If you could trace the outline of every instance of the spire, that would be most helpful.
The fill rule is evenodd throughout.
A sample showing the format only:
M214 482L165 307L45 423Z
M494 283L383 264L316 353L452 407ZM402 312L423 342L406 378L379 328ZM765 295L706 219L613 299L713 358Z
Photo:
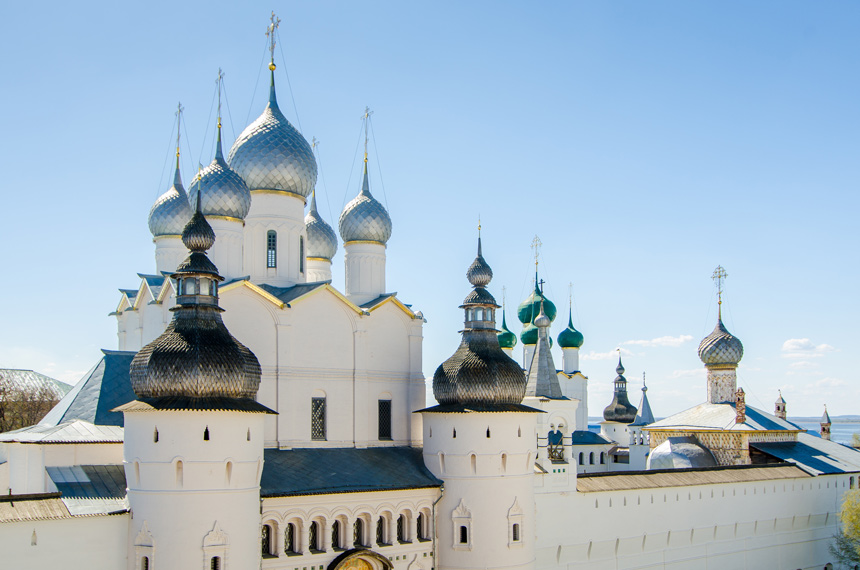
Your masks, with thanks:
M533 323L538 329L538 339L528 371L526 396L533 396L559 399L563 397L556 370L552 357L548 332L551 321L544 311L543 300L541 300L539 313Z
M275 33L279 26L281 20L272 11L270 19L270 24L267 28L266 35L269 41L270 61L269 65L270 75L270 87L269 104L273 107L277 107L277 103L275 89L274 72L276 68L274 61L274 51L276 43Z
M625 371L621 360L620 349L619 350L619 360L616 369L617 376L614 382L614 392L613 401L604 409L604 419L607 421L613 421L627 424L631 423L635 420L638 410L629 401L627 391L627 380L623 375Z
M639 408L634 421L631 425L638 426L644 426L653 423L655 420L647 396L647 386L645 383L645 372L643 372L643 380L642 395Z
M174 187L178 188L182 185L180 173L180 146L181 134L182 112L185 110L180 101L177 105L176 117L177 115L177 128L176 151L176 165L174 177Z
M215 154L215 160L224 161L222 146L221 129L222 129L221 118L221 94L224 75L220 67L218 71L218 76L216 81L218 96L217 125L217 138Z

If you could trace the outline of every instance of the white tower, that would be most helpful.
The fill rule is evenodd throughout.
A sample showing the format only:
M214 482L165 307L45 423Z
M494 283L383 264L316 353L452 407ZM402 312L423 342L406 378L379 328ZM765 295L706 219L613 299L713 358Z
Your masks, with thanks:
M176 165L173 184L168 190L157 199L149 214L148 223L156 248L155 255L157 273L172 272L186 255L187 251L181 240L181 234L183 229L192 216L192 210L186 193L182 184L179 168L180 144L180 130L182 107L179 103L177 111L177 132Z
M494 327L497 304L486 288L493 273L482 257L479 237L478 256L466 274L474 288L464 301L465 323L462 342L455 354L436 369L433 382L434 394L440 405L422 410L424 426L424 460L429 470L444 481L444 492L436 510L438 556L436 569L532 569L535 563L534 477L536 410L521 404L527 384L522 369L500 349Z
M385 292L385 284L386 244L391 235L392 227L391 218L381 203L370 194L367 163L368 121L371 112L366 108L364 117L365 141L364 166L362 185L359 194L347 204L340 216L339 227L341 238L344 242L346 279L345 288L346 296L353 302L360 305L376 298Z
M307 141L290 123L279 109L275 91L273 58L278 20L274 18L267 31L270 41L270 93L268 105L262 114L240 134L230 151L228 161L230 167L240 175L250 190L251 206L245 219L243 255L243 274L250 275L251 281L283 287L306 281L305 254L306 240L304 218L304 206L315 185L317 174L317 165L311 148Z
M133 514L129 536L129 567L173 570L202 569L258 570L261 562L259 500L263 455L263 417L271 411L254 401L260 381L260 366L254 354L231 336L221 319L216 286L223 279L205 253L216 238L199 207L182 234L183 242L192 251L172 276L178 283L177 303L172 321L161 336L141 350L132 361L130 375L138 400L120 407L125 417L124 459L130 509Z

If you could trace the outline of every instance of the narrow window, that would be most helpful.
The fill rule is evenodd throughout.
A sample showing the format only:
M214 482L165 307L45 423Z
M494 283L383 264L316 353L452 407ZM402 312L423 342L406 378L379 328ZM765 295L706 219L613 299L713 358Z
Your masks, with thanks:
M601 452L599 456L599 460L600 464L604 464L604 452Z
M299 272L304 274L305 255L304 240L303 236L300 236L299 241Z
M470 457L471 471L474 475L476 472L476 456L475 454L471 454Z
M853 476L849 478L849 486L852 490L854 487L855 481Z
M461 525L459 531L459 543L462 544L468 544L468 530L466 526L465 525Z
M340 534L340 521L334 520L332 524L331 535L331 543L333 548L338 549L342 548Z
M273 230L269 230L267 233L267 268L276 268L277 250L277 233Z
M443 474L445 471L445 457L444 453L440 453L439 458L440 456L440 469Z
M248 428L246 436L246 441L251 441L251 437L250 428Z
M392 404L391 400L378 400L378 440L392 440Z
M507 456L504 452L502 455L501 453L501 471L502 473L506 473L507 460Z
M385 541L385 529L384 527L385 521L384 517L380 516L377 522L376 535L376 541L377 545L382 545L386 544Z
M420 540L426 539L425 528L425 517L424 513L419 513L417 517L417 530L418 536L416 537Z
M221 558L218 556L216 556L211 558L210 565L210 570L221 570Z
M159 433L157 427L154 430L153 439L154 443L157 443L159 440Z
M141 560L141 570L149 570L149 559L147 556L143 556Z
M356 547L365 545L363 538L363 519L357 518L354 523L353 528L353 542Z
M176 462L176 483L178 487L182 487L183 483L183 475L184 477L183 468L183 462L180 460Z
M309 548L313 551L319 551L321 550L319 542L319 523L315 521L310 524L309 531Z
M578 461L579 465L584 465L584 456L583 452L580 452L578 457Z
M514 523L512 529L512 539L515 543L520 541L520 527L519 523Z
M590 452L589 457L589 464L593 465L594 463L594 453L592 452Z
M521 427L518 427L518 437L521 437Z
M312 398L311 423L312 440L326 440L326 398L314 397L316 398Z
M296 554L295 541L295 525L292 523L288 523L285 528L284 537L284 552L287 554Z
M486 431L486 437L489 438L491 437L491 434L489 426Z
M265 557L271 555L271 542L272 530L271 526L266 524L262 526L261 537L261 554Z
M453 428L453 438L456 438L457 436L456 428Z
M135 461L134 464L135 484L140 484L140 465L139 461ZM853 488L853 484L852 482L852 486Z
M406 531L406 525L405 516L401 514L398 518L397 523L397 538L400 543L403 543L407 542Z
M203 439L205 441L209 441L210 437L208 426L206 426L204 430Z

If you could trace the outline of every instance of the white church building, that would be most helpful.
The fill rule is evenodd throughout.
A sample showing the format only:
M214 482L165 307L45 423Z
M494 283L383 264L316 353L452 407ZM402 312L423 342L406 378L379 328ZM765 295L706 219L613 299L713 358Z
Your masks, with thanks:
M15 569L56 567L93 570L392 570L827 569L842 495L858 483L860 452L829 440L830 417L823 418L820 437L786 420L786 404L780 395L773 414L747 406L735 374L744 346L720 321L698 348L708 376L700 405L656 422L644 387L638 407L631 403L621 360L599 434L588 430L588 379L580 369L579 351L585 339L572 323L554 340L548 332L558 312L535 278L535 289L516 311L523 331L514 335L489 289L493 274L478 237L476 258L465 274L462 341L431 379L436 403L427 405L422 363L423 316L391 292L386 282L386 245L392 234L392 218L370 191L366 156L360 191L341 213L337 233L318 213L314 193L318 169L311 146L278 109L272 61L270 97L264 112L243 131L224 158L219 118L215 158L185 190L177 167L172 186L156 201L148 217L155 248L155 271L139 274L139 288L122 291L115 312L119 340L38 425L0 435L0 566ZM342 246L346 275L342 289L332 283L331 263ZM563 353L560 371L553 360L553 344Z

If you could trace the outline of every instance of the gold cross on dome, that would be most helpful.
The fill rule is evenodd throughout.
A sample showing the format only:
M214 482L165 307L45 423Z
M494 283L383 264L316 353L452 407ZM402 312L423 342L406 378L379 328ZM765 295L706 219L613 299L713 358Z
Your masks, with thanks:
M721 297L723 290L723 282L727 277L727 273L722 266L717 266L713 273L711 277L714 281L717 288L718 296L718 301L721 305Z
M270 62L273 63L274 57L274 49L276 44L275 37L275 30L278 28L281 21L275 14L273 10L270 19L271 23L267 28L266 35L269 40Z
M532 241L530 246L534 251L535 265L537 271L539 255L539 250L542 245L541 241L537 235L535 235Z
M181 118L184 108L181 104L181 101L177 105L177 110L175 114L177 118L177 133L176 154L178 160L180 154L181 122Z

